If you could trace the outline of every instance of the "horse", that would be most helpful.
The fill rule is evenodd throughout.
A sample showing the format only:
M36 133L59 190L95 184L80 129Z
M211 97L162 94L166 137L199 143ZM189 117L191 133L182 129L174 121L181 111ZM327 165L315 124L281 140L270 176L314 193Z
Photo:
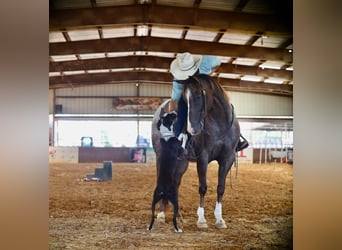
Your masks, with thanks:
M240 128L239 123L235 116L234 109L226 93L217 81L209 75L199 74L189 78L184 86L182 97L187 106L188 110L186 125L186 130L190 137L188 144L191 148L188 158L177 160L177 165L175 177L178 188L181 183L182 177L188 167L189 161L196 162L199 184L199 206L197 210L198 219L197 224L197 228L207 228L208 226L205 216L204 209L204 198L207 191L207 169L210 162L216 160L219 166L218 171L217 198L214 213L216 219L215 226L220 229L227 228L226 224L222 216L222 201L225 190L225 184L227 175L235 160L236 154L236 148L239 140L240 132ZM158 160L158 156L161 151L160 139L161 135L157 128L157 124L164 107L169 100L165 100L158 108L155 112L152 122L152 144L157 157L157 172L160 167ZM161 203L159 215L163 220L165 203Z

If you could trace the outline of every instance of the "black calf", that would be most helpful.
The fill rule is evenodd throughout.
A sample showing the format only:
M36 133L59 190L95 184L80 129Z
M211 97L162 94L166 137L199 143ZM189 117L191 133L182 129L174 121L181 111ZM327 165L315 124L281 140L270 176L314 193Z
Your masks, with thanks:
M176 137L172 137L166 141L165 139L160 139L161 145L161 154L159 155L160 167L158 173L157 181L157 185L154 191L153 199L152 204L152 218L148 229L151 230L153 226L155 217L155 207L157 203L161 200L165 202L170 201L173 206L173 221L174 227L176 232L183 232L177 225L176 219L178 212L178 187L175 178L176 169L177 165L177 152L181 145L181 143Z

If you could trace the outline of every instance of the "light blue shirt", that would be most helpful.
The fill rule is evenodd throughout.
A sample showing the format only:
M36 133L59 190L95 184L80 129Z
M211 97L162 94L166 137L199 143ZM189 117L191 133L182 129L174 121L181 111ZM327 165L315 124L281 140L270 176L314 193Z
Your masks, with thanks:
M211 74L213 69L221 64L221 62L220 58L216 56L204 55L203 54L202 60L199 66L199 73L202 74L207 74L207 75ZM180 98L183 90L184 84L181 84L175 81L175 79L174 78L173 83L171 97L173 99L174 99L178 101Z

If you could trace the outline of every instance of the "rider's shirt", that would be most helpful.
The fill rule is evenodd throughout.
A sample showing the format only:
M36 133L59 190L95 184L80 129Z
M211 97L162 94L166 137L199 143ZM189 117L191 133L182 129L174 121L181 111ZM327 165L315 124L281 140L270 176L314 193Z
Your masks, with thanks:
M211 74L213 69L221 64L221 62L220 58L216 56L204 55L203 54L202 60L199 66L199 73L202 74L207 74L207 75ZM173 83L171 97L172 99L179 100L181 96L183 89L184 85L176 81L174 78Z

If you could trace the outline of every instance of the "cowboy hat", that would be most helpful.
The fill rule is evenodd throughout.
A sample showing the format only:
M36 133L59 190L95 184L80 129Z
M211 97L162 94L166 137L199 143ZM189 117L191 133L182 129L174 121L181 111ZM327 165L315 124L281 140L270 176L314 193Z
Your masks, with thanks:
M184 52L186 53L178 54L176 57L171 63L170 67L170 71L176 80L185 80L190 76L194 75L194 74L198 69L202 59L202 55L192 55L188 52Z

